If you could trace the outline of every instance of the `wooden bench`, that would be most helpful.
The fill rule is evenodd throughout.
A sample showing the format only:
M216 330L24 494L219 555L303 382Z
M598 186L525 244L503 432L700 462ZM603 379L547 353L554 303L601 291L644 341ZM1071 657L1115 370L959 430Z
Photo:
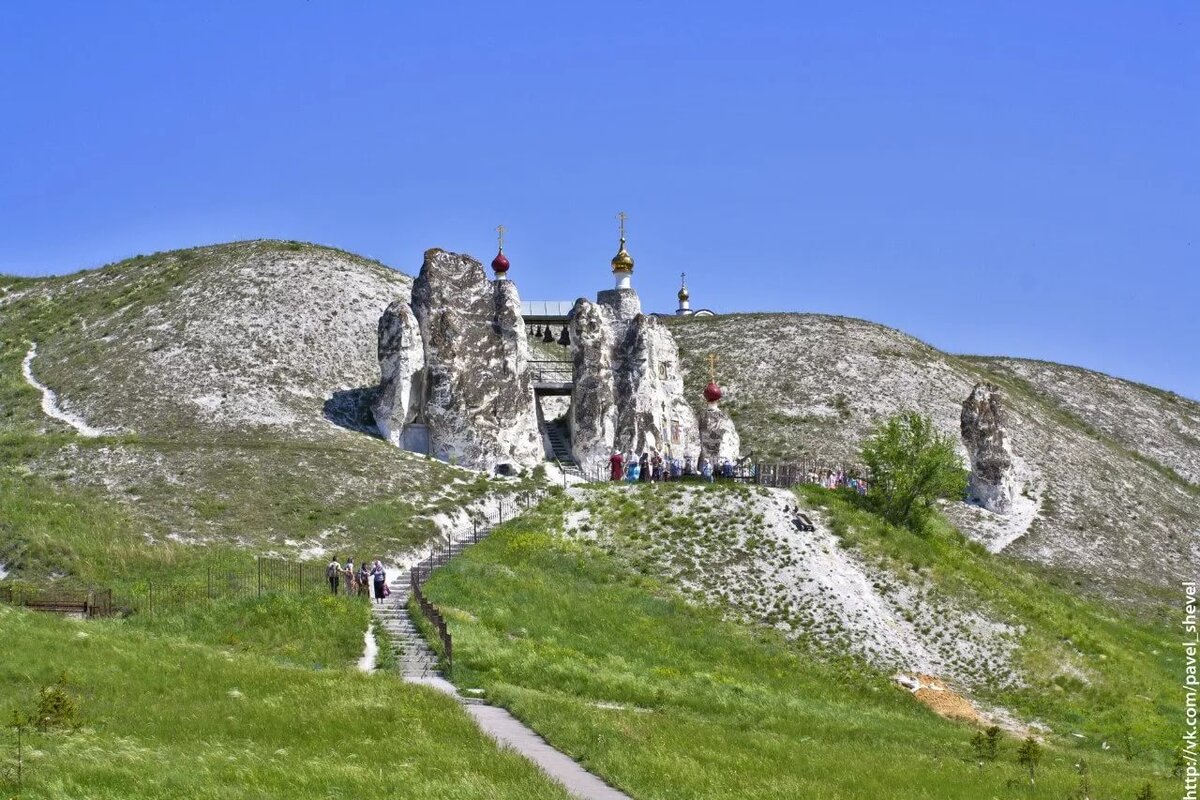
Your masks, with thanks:
M58 613L76 613L84 615L88 614L90 607L87 600L76 600L61 598L30 598L22 601L21 605L35 610Z

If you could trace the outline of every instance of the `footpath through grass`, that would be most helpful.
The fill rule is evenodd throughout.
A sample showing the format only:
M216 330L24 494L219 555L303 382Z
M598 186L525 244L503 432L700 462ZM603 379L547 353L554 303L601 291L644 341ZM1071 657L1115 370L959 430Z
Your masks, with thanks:
M805 653L770 630L727 623L717 608L689 605L676 590L630 568L627 562L588 543L565 539L558 533L571 502L561 497L503 528L434 575L425 591L447 616L455 639L455 681L463 688L483 688L490 700L506 706L555 745L639 800L678 798L894 798L1067 797L1081 786L1080 751L1055 743L1045 751L1033 784L1014 761L1018 741L1004 740L997 761L979 764L969 743L976 729L941 719L862 663ZM1173 785L1165 769L1099 750L1086 753L1090 782L1107 796L1133 798L1148 780L1158 796L1167 796Z
M12 727L0 731L0 791L19 798L286 798L377 797L501 800L565 800L566 795L522 758L496 748L452 700L432 690L405 684L394 674L365 675L353 670L369 611L365 604L349 598L267 598L214 604L206 613L148 620L78 621L0 606L0 720L36 710L40 692L66 675L64 688L78 710L47 731L27 730L24 741L24 786L19 789L9 780L16 752Z

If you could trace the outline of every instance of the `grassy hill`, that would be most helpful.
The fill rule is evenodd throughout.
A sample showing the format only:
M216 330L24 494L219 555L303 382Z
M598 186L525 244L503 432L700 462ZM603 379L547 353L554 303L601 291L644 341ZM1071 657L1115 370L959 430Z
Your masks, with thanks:
M1015 760L1020 738L1005 735L995 761L980 758L970 742L978 728L941 718L891 682L889 671L784 634L761 613L747 626L715 580L690 583L677 558L681 549L718 563L725 557L775 556L772 542L761 540L732 547L700 517L688 531L680 527L671 487L640 487L561 497L497 533L432 578L426 591L448 617L455 636L455 682L483 690L564 750L637 798L1072 797L1081 788L1081 764L1085 764L1096 797L1133 797L1148 782L1159 796L1170 796L1175 693L1170 631L1116 619L1104 608L1077 599L1024 572L1018 562L966 546L947 524L928 539L885 527L833 492L812 490L801 500L837 519L843 545L863 558L882 562L899 581L916 566L945 592L969 594L978 604L1022 626L1019 660L1027 685L980 691L979 696L1044 725L1044 756L1032 785ZM598 512L591 528L570 534L564 524L589 508ZM717 486L705 503L738 503L737 491ZM1087 665L1077 678L1064 673L1063 654Z
M1011 520L952 503L930 538L885 527L847 497L810 489L795 496L820 523L820 539L784 536L768 524L780 498L748 490L628 491L606 487L558 498L473 551L428 585L451 619L460 686L481 689L634 797L1063 797L1078 788L1081 758L1106 796L1132 797L1145 782L1168 791L1175 679L1165 593L1200 566L1199 405L1187 399L1057 364L950 356L896 331L858 320L799 314L672 319L691 396L699 398L712 351L744 444L766 459L852 460L864 435L895 410L917 408L957 436L959 404L977 379L1001 384L1012 408L1012 441L1026 489ZM435 536L438 517L491 493L524 489L400 451L371 435L363 407L378 376L374 341L379 313L412 287L408 276L340 250L295 242L253 241L143 256L75 275L40 279L0 278L0 568L16 579L128 585L150 575L196 573L209 563L267 552L313 560L335 554L398 556ZM388 677L353 672L368 615L361 605L311 595L264 596L85 624L0 608L0 640L22 643L0 655L0 714L28 711L62 671L79 708L78 726L34 734L28 797L323 796L345 791L440 797L562 797L558 789L480 736L454 704ZM1010 737L995 762L980 764L969 743L974 728L938 717L891 682L891 670L917 663L1018 726L1045 723L1048 752L1034 787L1023 784ZM1136 619L1088 595L1141 601ZM983 544L1012 541L997 555L959 536L954 526ZM538 351L559 359L567 353L553 344ZM31 381L55 391L53 403Z
M155 254L64 277L0 280L0 464L11 516L0 522L0 562L16 573L72 575L87 558L48 558L45 551L74 547L98 518L110 521L104 547L125 541L144 556L170 562L181 547L202 545L315 557L352 548L377 555L396 554L426 541L435 531L432 517L488 492L506 489L439 462L406 453L362 432L364 390L379 379L374 343L378 317L389 302L408 293L412 279L377 263L333 249L292 242L258 241ZM87 437L42 412L40 394L22 374L26 360L35 380L54 389L61 409L104 433ZM75 507L76 515L62 513L42 514L46 501Z
M1010 521L958 504L948 510L957 525L981 541L1000 542L1017 537L1005 550L1057 573L1060 582L1108 596L1157 603L1185 577L1200 572L1200 488L1193 473L1200 456L1200 404L1178 396L1074 368L1003 359L964 358L947 354L896 330L860 320L812 314L739 314L704 318L673 318L668 321L681 349L689 395L698 398L707 379L706 354L717 353L725 407L737 423L744 447L769 460L806 456L832 462L853 462L864 437L881 421L899 410L914 409L932 417L941 431L958 439L961 403L975 382L989 380L1004 389L1010 414L1010 439L1026 489L1019 512Z
M0 661L0 713L6 721L37 714L44 691L61 688L73 709L42 731L34 724L23 733L23 785L15 785L16 740L11 726L0 737L0 787L20 798L226 798L371 796L565 800L565 793L519 756L499 750L451 699L431 690L402 683L389 674L363 675L350 668L369 614L365 605L333 597L305 607L269 598L207 608L190 616L152 620L83 622L0 606L0 638L21 646L6 647Z

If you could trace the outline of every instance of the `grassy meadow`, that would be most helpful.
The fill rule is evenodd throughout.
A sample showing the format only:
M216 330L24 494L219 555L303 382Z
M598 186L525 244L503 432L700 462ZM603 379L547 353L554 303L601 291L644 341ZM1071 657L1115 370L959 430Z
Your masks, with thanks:
M1006 737L995 761L979 761L970 743L975 728L941 719L862 662L807 651L767 628L730 622L717 606L689 603L674 587L630 565L629 555L558 535L572 502L561 497L505 527L431 578L426 591L447 617L456 642L455 681L460 687L480 689L609 781L638 798L890 798L1069 797L1088 781L1098 796L1133 799L1148 781L1157 796L1167 796L1173 785L1169 761L1158 740L1128 757L1117 748L1073 744L1071 713L1090 702L1107 702L1117 684L1105 684L1101 693L1053 704L1034 692L1024 705L1043 709L1058 734L1050 736L1032 781L1015 759L1019 741ZM1132 673L1157 697L1164 689L1165 663ZM948 559L938 568L955 575L964 569ZM1137 724L1163 723L1157 711ZM1055 600L1040 610L1053 621ZM927 569L944 557L934 551ZM1092 618L1079 618L1080 633Z
M14 784L15 734L10 726L0 734L0 760L5 798L290 798L365 797L519 799L561 800L566 795L521 758L495 748L453 700L431 690L403 684L394 673L361 674L354 669L369 611L364 603L343 598L265 598L212 605L202 613L150 620L79 621L0 606L0 686L0 720L35 713L41 692L61 680L75 710L46 730L26 729L23 739L23 786Z

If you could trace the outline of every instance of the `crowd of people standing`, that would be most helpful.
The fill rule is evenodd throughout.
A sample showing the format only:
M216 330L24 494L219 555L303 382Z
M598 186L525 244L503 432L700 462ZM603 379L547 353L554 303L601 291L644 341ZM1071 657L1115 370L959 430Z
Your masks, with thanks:
M369 565L365 559L361 560L356 570L353 559L349 559L343 564L338 556L334 557L326 567L326 576L329 582L331 593L337 595L340 589L346 595L373 599L380 604L390 593L386 578L386 571L379 559Z
M755 481L760 477L758 465L747 468L726 458L715 464L703 455L694 461L690 456L678 457L663 455L655 450L646 451L639 456L633 453L614 450L609 460L609 477L612 482L644 483L688 479L696 479L707 482L720 478L740 478ZM793 482L804 482L830 489L846 488L864 495L869 489L869 482L857 473L841 468L806 467L791 473Z
M665 456L654 450L642 452L640 458L631 452L623 453L615 450L609 460L611 480L633 483L645 483L696 478L711 483L716 477L735 478L735 466L729 459L722 459L717 465L703 455L694 461L690 456L679 457Z

